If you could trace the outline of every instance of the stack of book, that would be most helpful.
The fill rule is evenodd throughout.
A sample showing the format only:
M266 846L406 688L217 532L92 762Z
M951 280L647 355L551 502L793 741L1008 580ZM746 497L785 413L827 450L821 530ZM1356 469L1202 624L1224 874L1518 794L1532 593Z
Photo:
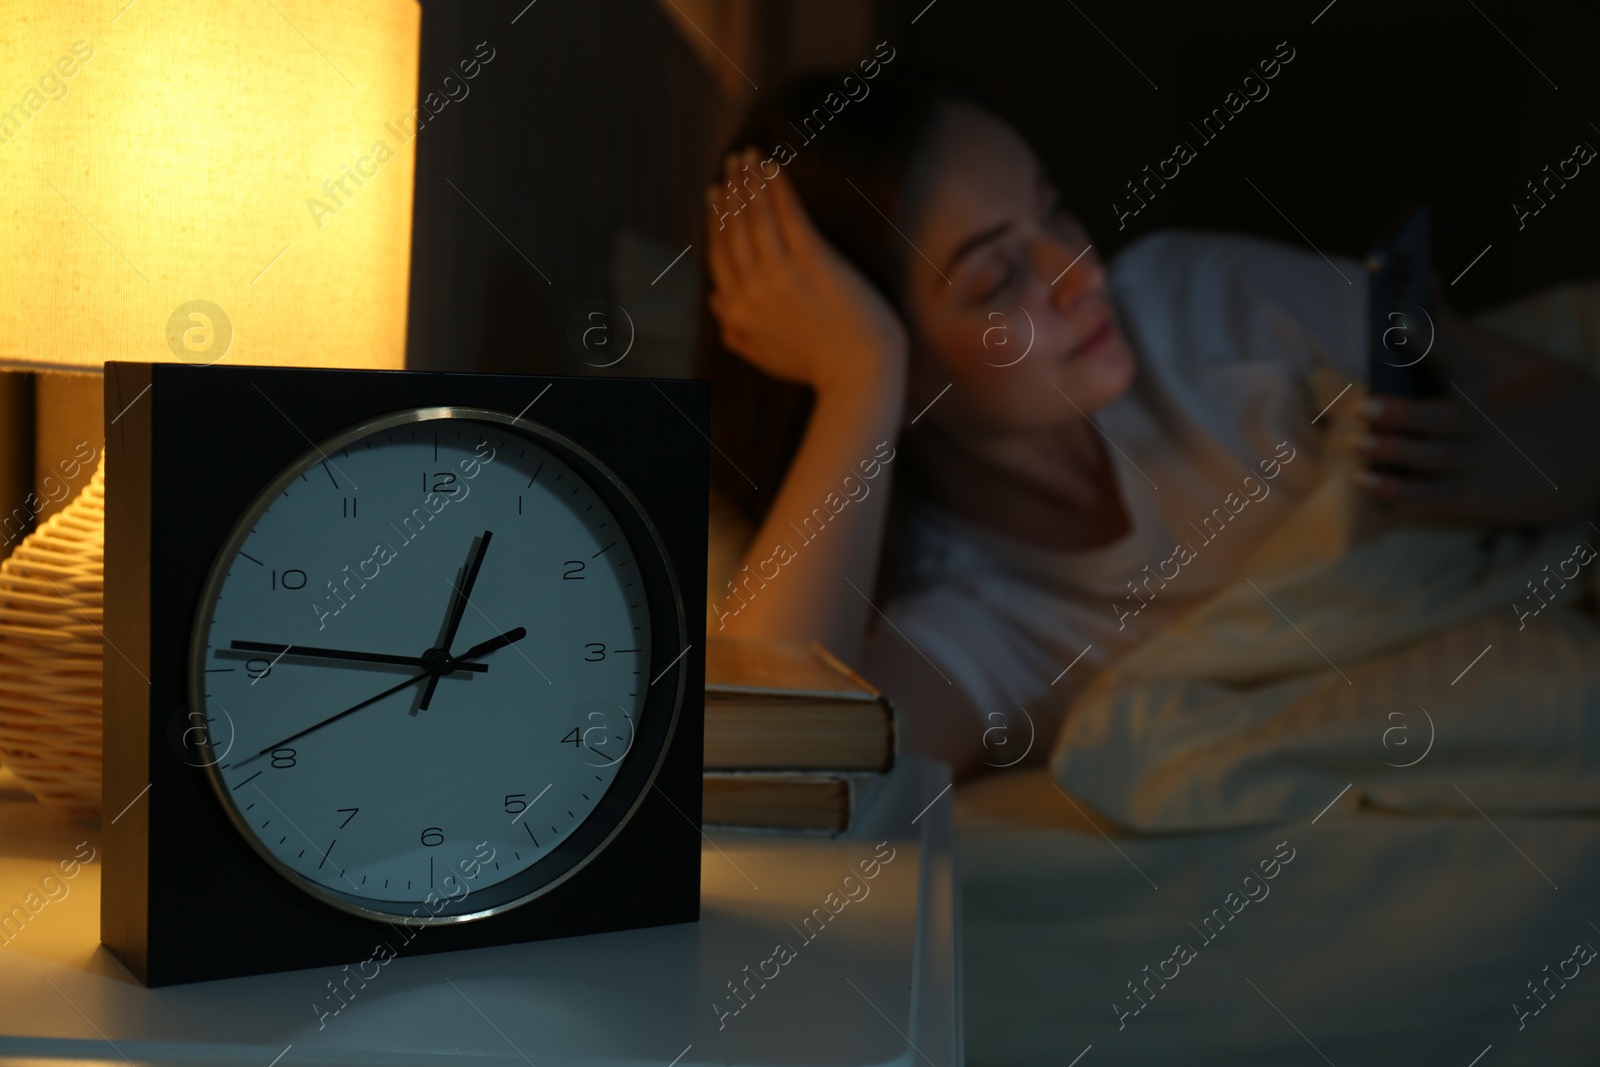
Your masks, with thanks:
M897 743L895 710L885 696L818 644L807 646L716 637L708 640L706 662L703 822L708 825L755 829L847 832L860 819L894 762Z

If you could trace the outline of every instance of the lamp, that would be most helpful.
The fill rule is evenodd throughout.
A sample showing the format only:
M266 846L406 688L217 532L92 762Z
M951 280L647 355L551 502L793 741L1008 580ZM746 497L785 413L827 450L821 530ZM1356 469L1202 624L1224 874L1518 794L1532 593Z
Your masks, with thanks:
M403 367L408 289L420 18L417 0L60 0L0 0L0 204L0 256L10 277L0 309L0 367L38 372L36 491L25 500L0 502L0 540L12 539L47 506L84 487L66 510L50 516L0 566L0 757L39 800L91 815L100 808L100 685L102 650L102 417L98 374L107 359L382 368Z

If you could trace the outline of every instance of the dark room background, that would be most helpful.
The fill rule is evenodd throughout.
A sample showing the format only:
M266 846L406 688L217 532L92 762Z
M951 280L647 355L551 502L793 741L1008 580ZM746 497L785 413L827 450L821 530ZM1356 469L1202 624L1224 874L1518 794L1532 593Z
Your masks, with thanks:
M1600 5L1496 0L1247 0L1212 6L1176 0L983 0L482 0L425 0L420 91L426 95L484 42L494 53L464 97L448 103L419 135L409 357L413 368L552 373L683 374L707 215L700 195L723 137L750 98L794 70L818 64L852 65L887 40L899 55L958 67L1006 99L1106 256L1151 229L1178 227L1249 232L1334 254L1361 255L1407 199L1428 199L1435 212L1435 266L1454 305L1469 312L1565 280L1599 276L1593 235L1600 231L1600 178L1584 167L1520 225L1513 203L1534 209L1526 183L1543 181L1582 141L1600 149L1600 78L1593 57L1600 30ZM1262 98L1250 103L1209 143L1192 129L1260 62L1293 50ZM1120 230L1112 201L1129 201L1126 185L1170 155L1176 141L1187 141L1197 154ZM635 347L610 369L605 329Z

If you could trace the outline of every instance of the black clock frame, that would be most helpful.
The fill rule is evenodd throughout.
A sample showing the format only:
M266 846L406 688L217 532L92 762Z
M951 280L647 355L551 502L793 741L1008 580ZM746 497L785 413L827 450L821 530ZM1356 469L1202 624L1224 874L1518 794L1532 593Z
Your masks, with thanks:
M709 389L704 381L108 363L105 373L107 423L102 942L149 986L360 961L384 942L425 953L690 921L698 919L704 668L703 613L693 610L706 579ZM189 647L203 586L238 517L270 481L317 443L353 426L406 408L479 407L536 422L583 448L627 486L654 527L683 598L651 596L653 699L676 703L676 722L653 781L608 845L525 904L472 921L414 926L358 917L315 899L270 867L232 825L192 747L173 743L189 724ZM526 896L544 862L522 875L475 895L475 905Z
M194 716L196 708L205 708L204 672L209 632L222 583L263 509L271 505L285 488L337 451L389 428L463 424L518 437L559 460L601 499L632 550L646 600L652 634L682 635L683 605L668 556L649 517L625 483L576 442L528 419L482 409L435 406L396 412L356 426L309 447L258 494L238 520L213 565L197 608L190 653L188 713L192 722L212 722L211 715ZM233 824L269 865L310 893L364 917L428 925L475 920L544 892L568 877L609 842L633 814L653 782L675 728L682 693L674 687L651 686L614 781L591 813L542 859L519 874L430 905L391 902L381 910L362 897L304 879L270 852L239 811L218 765L226 756L232 732L213 740L208 729L186 729L216 794ZM216 740L224 741L223 752L217 752Z

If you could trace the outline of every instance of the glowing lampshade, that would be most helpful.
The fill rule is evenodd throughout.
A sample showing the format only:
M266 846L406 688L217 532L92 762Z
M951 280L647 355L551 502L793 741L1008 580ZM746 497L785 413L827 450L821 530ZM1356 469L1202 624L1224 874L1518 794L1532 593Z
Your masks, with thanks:
M106 360L392 368L404 366L421 14L414 0L0 0L0 261L7 277L0 306L0 368L100 373ZM64 482L87 487L66 510L47 519L0 567L0 757L41 800L91 814L99 805L103 473L90 476L99 444L97 392L40 380L38 494ZM86 416L89 455L63 447L56 427ZM0 509L26 523L37 510L33 496Z
M411 224L420 7L409 0L0 0L0 257L9 278L0 304L0 364L22 368L99 370L106 359L396 368L403 365Z

